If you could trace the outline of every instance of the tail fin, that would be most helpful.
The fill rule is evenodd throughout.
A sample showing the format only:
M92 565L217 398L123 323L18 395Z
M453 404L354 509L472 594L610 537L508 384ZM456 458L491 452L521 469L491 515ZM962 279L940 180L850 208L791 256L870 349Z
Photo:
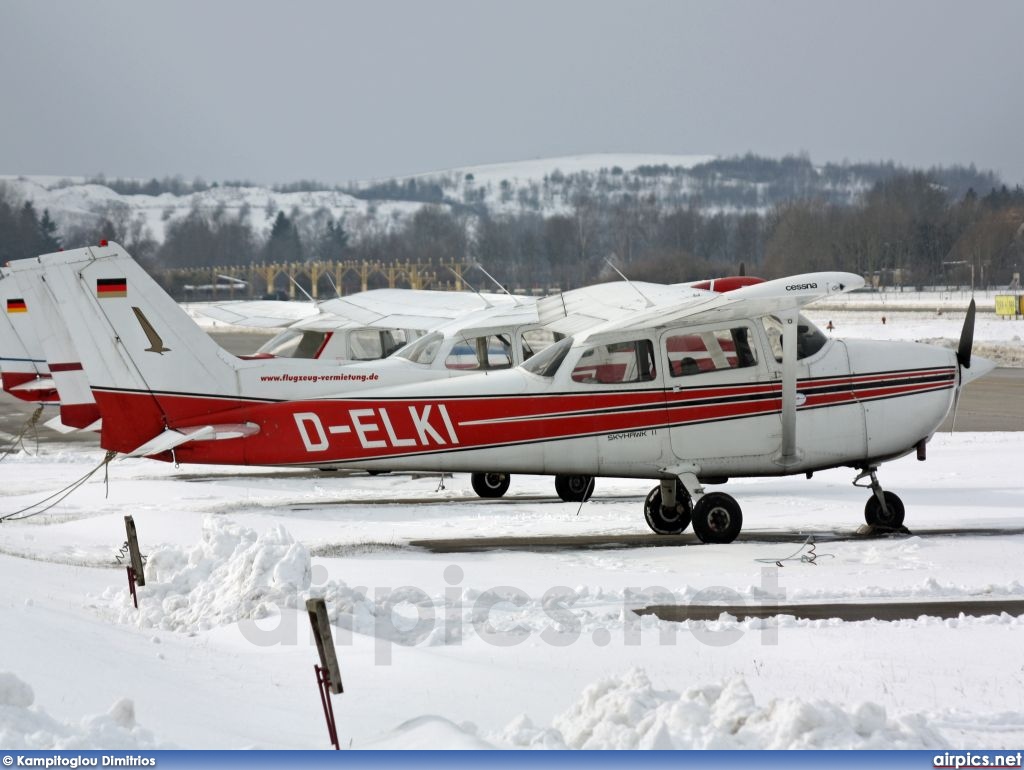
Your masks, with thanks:
M1 268L0 273L0 380L5 391L22 400L40 403L52 403L58 400L56 389L49 376L41 346L34 329L33 321L29 316L30 303L24 297L9 268Z
M112 244L40 256L45 284L57 303L85 371L103 419L101 446L118 451L131 451L161 432L171 420L198 418L225 409L218 396L229 398L238 394L236 359L217 345L119 245Z
M43 280L43 269L38 260L22 260L12 264L10 268L14 280L26 303L32 310L30 320L38 337L47 366L60 398L60 427L98 430L99 412L77 352L54 299Z

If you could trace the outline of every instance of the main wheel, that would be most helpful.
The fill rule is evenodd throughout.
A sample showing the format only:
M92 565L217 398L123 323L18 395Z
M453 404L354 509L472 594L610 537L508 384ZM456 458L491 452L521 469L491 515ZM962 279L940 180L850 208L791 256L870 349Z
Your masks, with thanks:
M475 473L471 474L471 483L474 490L480 497L487 498L496 498L501 497L508 491L510 484L510 475L506 473L492 472L485 473Z
M674 507L667 508L662 505L661 485L652 489L645 500L644 509L645 520L652 531L660 535L675 535L680 534L690 525L691 511L690 497L681 485L677 485L676 494L676 503Z
M901 499L892 492L884 491L883 493L888 511L888 515L883 509L876 495L872 494L865 505L865 521L870 525L896 529L903 525L905 514L905 508Z
M697 501L693 511L693 527L695 533L703 543L729 543L736 539L742 527L742 515L740 507L736 500L726 493L714 492L706 494Z
M588 500L593 493L594 485L594 477L585 475L556 475L555 480L555 488L558 495L564 502L582 502Z

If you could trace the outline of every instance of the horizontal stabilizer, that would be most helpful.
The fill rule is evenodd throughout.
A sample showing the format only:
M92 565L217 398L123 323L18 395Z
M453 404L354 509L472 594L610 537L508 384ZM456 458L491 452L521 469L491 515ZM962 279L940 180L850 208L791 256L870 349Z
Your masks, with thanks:
M57 389L53 379L49 377L38 377L34 379L10 388L10 392L23 391L35 391L44 390L51 391Z
M209 425L184 428L177 430L168 429L126 455L128 457L142 457L156 455L169 451L190 441L219 440L245 437L259 433L259 427L252 423L233 424Z
M45 421L44 425L49 428L57 432L64 434L71 433L77 431L77 428L64 424L60 419L59 415Z

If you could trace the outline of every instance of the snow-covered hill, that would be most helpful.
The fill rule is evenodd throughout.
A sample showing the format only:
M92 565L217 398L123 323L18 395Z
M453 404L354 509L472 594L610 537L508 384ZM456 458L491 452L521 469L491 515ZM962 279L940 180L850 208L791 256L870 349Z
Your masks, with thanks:
M260 237L266 236L278 211L312 214L322 209L355 231L368 227L388 229L429 203L449 207L482 206L498 212L535 208L546 214L561 212L573 205L564 180L580 174L621 178L644 166L689 169L714 159L714 155L589 154L466 167L388 180L366 180L349 185L352 194L336 189L281 193L269 187L222 185L184 195L119 194L110 187L74 177L0 175L0 179L19 200L32 202L37 211L49 210L64 233L107 217L115 221L139 221L156 241L163 242L168 224L196 209L208 212L220 211L228 218L244 217ZM604 187L624 187L620 180Z
M206 185L176 184L183 194L120 194L128 185L76 178L0 176L0 181L16 199L32 202L37 211L48 210L64 234L107 217L126 232L128 225L162 243L169 223L187 216L194 209L246 221L259 238L267 235L277 213L329 216L352 234L389 231L429 203L471 216L532 213L545 217L573 212L593 203L643 200L663 208L693 207L712 212L764 212L781 202L809 198L843 204L853 203L876 182L905 170L891 163L812 165L807 157L761 158L756 156L722 159L709 155L624 154L584 154L464 167L391 179L353 182L341 188L307 182L270 188L237 183ZM956 199L970 186L985 190L996 181L994 175L971 168L932 169L932 176ZM153 181L153 191L162 186Z

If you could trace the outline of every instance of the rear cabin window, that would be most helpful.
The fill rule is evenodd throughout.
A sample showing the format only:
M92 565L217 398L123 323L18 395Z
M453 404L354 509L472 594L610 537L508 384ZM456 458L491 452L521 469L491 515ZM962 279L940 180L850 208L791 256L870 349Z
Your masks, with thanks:
M609 384L644 382L653 380L656 374L655 370L653 346L648 339L595 345L584 352L571 373L572 381L584 383Z
M743 326L667 336L665 343L671 377L685 377L713 371L748 367L757 365L757 359L754 347L750 343L749 327Z

